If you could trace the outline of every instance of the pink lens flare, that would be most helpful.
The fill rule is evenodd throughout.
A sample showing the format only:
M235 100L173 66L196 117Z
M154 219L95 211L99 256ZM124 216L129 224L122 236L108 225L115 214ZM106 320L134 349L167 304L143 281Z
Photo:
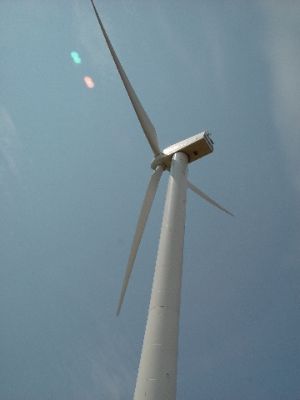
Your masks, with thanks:
M90 89L94 88L95 84L93 80L90 76L85 76L84 79L83 79L87 87Z

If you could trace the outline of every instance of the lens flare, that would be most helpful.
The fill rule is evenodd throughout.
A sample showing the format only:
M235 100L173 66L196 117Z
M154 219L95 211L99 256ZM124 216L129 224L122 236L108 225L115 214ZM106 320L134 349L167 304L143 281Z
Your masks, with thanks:
M90 76L85 76L83 79L87 87L90 89L94 88L95 84L93 80Z
M75 64L81 64L81 59L79 53L75 51L72 51L70 54L70 55L72 59Z

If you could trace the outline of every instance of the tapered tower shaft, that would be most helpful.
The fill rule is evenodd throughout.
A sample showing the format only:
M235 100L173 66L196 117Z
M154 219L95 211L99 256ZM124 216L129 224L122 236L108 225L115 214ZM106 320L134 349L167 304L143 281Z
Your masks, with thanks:
M187 183L186 178L188 159L184 153L176 153L172 159L170 174L164 210L159 244L147 322L134 397L134 400L175 400L176 394L177 362L181 285L185 220L186 197Z

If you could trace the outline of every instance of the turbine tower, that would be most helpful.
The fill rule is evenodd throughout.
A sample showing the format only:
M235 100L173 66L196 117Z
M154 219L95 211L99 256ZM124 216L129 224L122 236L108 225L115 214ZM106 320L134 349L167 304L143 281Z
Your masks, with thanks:
M138 98L115 52L98 13L93 0L91 0L93 8L108 47L141 126L152 150L154 157L150 167L155 171L151 176L138 220L121 291L117 312L119 314L124 298L138 249L161 176L164 171L170 171L160 237L151 296L145 333L134 395L134 400L176 400L177 361L181 288L182 265L185 221L186 193L188 188L210 203L228 214L232 214L187 180L188 164L212 152L213 148L213 143L207 130L175 144L161 151L159 145L155 129Z

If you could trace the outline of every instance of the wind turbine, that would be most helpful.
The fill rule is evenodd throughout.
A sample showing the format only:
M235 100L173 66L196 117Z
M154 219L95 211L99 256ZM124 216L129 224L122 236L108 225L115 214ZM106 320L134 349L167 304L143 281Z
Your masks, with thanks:
M91 0L92 5L101 29L110 52L138 119L151 148L154 156L151 167L154 171L151 176L139 216L127 266L122 287L117 310L118 315L122 305L138 249L161 176L164 171L170 171L160 237L151 296L145 333L134 395L134 400L176 400L177 363L182 264L185 222L186 194L188 188L219 209L231 215L231 213L187 180L187 170L188 164L212 152L213 148L213 143L207 130L175 144L161 151L159 145L155 129L137 96L117 56L98 13L93 0Z

